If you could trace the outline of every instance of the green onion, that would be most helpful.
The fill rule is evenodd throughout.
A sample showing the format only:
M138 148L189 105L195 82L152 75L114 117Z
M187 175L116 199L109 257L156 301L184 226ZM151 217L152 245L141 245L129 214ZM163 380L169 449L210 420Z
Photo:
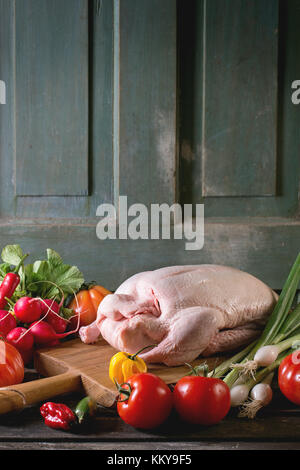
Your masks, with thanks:
M279 332L289 312L295 297L296 292L300 281L300 253L299 253L287 279L285 283L277 303L267 323L262 335L260 339L255 347L257 349L261 346L270 342L274 339Z
M300 327L300 304L298 304L295 308L287 317L281 329L279 334L276 338L276 343L274 341L274 345L275 344L288 337L293 333L294 334Z
M231 368L232 363L237 363L247 357L248 353L252 350L255 345L257 341L254 341L246 347L241 351L236 354L232 357L228 359L223 362L212 371L208 375L211 376L215 378L220 378L224 376Z
M298 309L290 321L287 320L291 307L293 303L300 280L300 253L299 253L286 281L275 307L270 317L260 338L256 343L252 350L249 352L248 357L241 361L238 367L232 369L223 380L231 388L234 384L240 374L240 370L246 363L252 361L256 352L263 346L273 343L280 334L284 334L283 327L287 321L286 328L296 328Z
M250 378L249 380L242 384L231 387L231 405L235 407L243 404L247 400L250 390L257 384L261 382L265 378L274 370L279 366L283 358L290 354L294 350L287 350L289 351L282 352L279 356L276 361L275 361L269 366L262 369L257 373L255 377Z
M256 367L263 366L267 366L272 364L277 358L280 353L292 347L296 344L300 347L300 334L289 337L283 341L282 341L275 344L267 345L261 347L256 353L254 357L254 360L256 364Z

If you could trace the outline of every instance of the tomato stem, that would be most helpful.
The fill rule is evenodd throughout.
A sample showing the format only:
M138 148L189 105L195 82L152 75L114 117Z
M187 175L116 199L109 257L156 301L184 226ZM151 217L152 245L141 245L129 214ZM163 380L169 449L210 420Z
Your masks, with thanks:
M125 398L123 399L117 399L118 402L124 402L128 400L131 394L132 390L130 384L127 382L125 382L120 385L114 377L114 381L119 393L119 397L118 398L122 396L120 395L125 395ZM123 388L124 384L128 386L128 389Z
M89 290L97 285L97 282L95 281L89 281L91 282L87 282L83 283L78 292L82 291L83 290Z
M207 364L205 363L198 366L193 367L193 366L187 363L184 363L190 368L190 372L188 375L202 376L207 377L208 375L209 369Z

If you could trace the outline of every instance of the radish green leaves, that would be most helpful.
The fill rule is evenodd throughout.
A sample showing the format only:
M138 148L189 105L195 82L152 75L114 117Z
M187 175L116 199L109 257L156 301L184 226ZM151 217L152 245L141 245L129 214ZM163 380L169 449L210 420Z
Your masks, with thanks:
M64 263L61 256L55 251L51 249L47 249L47 258L42 260L38 260L21 268L19 272L21 279L20 291L22 285L22 293L31 296L39 296L43 298L53 298L61 300L62 296L66 297L68 295L78 291L84 282L84 277L78 268ZM2 251L1 257L4 263L0 265L0 276L5 275L10 270L10 266L17 266L24 255L19 245L7 245Z

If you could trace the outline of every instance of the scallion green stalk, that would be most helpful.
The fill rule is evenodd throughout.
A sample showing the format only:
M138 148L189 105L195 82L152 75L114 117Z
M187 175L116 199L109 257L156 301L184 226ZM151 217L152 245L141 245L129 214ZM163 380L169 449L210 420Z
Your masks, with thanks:
M246 358L249 353L253 348L256 344L257 340L251 343L241 351L236 354L232 357L228 359L223 362L212 371L208 375L211 376L215 378L220 378L224 376L230 369L231 371L231 366L233 363L237 363Z
M285 283L278 300L272 313L268 320L268 321L261 337L255 347L257 349L261 346L267 344L273 340L279 332L290 310L295 297L298 286L300 282L300 253L299 253L293 266Z
M255 368L260 367L271 365L277 358L280 353L292 347L295 349L295 345L299 350L300 346L300 334L294 335L282 341L275 344L266 345L261 347L256 353L254 357L254 362L256 363Z
M300 280L300 253L299 253L294 263L282 290L278 300L261 336L247 356L240 364L243 365L248 361L253 360L254 356L258 349L265 345L272 343L280 333L289 313L295 297ZM240 374L240 368L233 368L226 376L223 380L231 389Z
M296 334L297 331L300 327L300 304L298 304L292 312L288 314L288 315L279 333L276 338L276 343L274 341L274 344L281 341L288 337L292 334Z

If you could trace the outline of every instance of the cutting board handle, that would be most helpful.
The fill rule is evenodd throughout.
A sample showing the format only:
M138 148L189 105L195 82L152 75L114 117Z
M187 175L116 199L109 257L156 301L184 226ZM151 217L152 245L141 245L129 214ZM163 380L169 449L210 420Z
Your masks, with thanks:
M25 406L44 401L59 395L76 391L81 389L81 377L71 372L66 372L59 375L49 377L31 381L12 386L4 387L0 387L0 414L23 409Z

